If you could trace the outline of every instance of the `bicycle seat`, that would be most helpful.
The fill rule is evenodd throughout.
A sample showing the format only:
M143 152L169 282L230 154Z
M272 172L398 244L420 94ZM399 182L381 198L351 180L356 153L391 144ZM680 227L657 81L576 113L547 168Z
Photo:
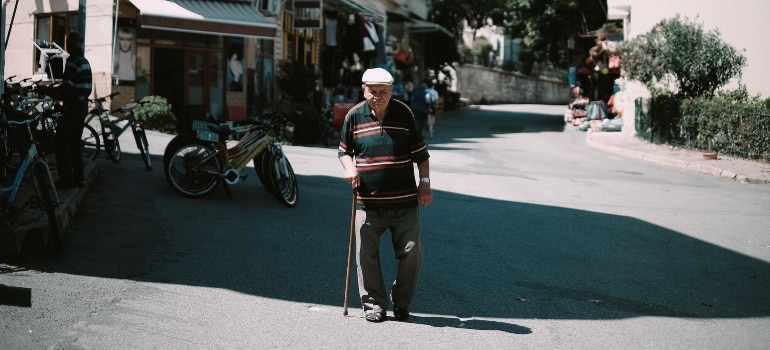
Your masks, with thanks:
M226 138L232 131L229 125L225 124L208 124L208 129L216 133L220 136L220 140L224 137Z

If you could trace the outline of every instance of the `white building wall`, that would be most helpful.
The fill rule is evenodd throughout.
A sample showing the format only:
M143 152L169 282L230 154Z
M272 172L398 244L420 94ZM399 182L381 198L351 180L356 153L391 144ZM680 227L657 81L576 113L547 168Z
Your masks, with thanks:
M653 26L664 19L673 18L678 14L702 25L704 31L718 30L723 41L732 46L746 57L747 63L742 72L741 82L745 85L750 95L760 95L764 98L770 97L770 48L766 43L765 37L770 33L770 22L766 19L770 9L770 0L734 0L727 2L719 0L606 0L611 19L623 19L626 40L649 32ZM643 85L637 82L627 82L624 91L626 98L624 99L623 132L630 134L635 133L634 117L635 113L634 99L641 96L649 96L649 93ZM726 88L734 88L738 86L737 78Z
M743 71L742 81L752 95L760 94L766 98L770 97L770 47L766 38L770 33L770 21L766 20L770 12L770 0L733 0L729 1L713 0L608 0L608 8L628 11L626 34L628 39L647 32L657 23L664 19L672 18L678 14L702 24L705 31L718 30L723 41L735 48L747 58L747 65Z
M36 35L35 28L35 15L41 13L64 12L78 11L79 0L60 0L56 1L19 1L15 18L12 19L15 2L8 3L6 10L6 33L11 30L6 53L5 70L6 77L15 75L17 80L26 77L34 76L37 63L35 59L35 50L32 42ZM113 0L87 0L87 10L85 41L85 55L90 61L94 75L97 92L102 92L104 83L109 88L109 78L111 74L113 6ZM65 43L58 43L63 47Z

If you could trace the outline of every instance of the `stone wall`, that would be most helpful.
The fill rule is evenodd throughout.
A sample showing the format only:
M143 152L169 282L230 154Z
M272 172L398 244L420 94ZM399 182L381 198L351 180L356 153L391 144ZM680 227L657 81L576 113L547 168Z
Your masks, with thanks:
M568 104L569 88L567 82L548 78L528 76L517 72L511 72L474 65L465 64L461 66L455 66L457 73L457 89L461 98L468 99L474 104Z

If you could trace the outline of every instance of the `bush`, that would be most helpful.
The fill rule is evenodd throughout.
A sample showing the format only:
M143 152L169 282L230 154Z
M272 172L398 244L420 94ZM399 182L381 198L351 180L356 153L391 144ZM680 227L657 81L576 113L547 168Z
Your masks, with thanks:
M474 40L472 45L472 53L476 58L478 64L488 67L490 64L490 53L493 49L493 47L487 39L482 37Z
M725 85L734 77L740 77L741 72L746 63L746 58L729 45L722 41L718 30L704 32L701 24L676 16L675 18L663 20L654 26L648 33L622 43L618 50L621 57L621 65L629 78L644 83L654 95L672 93L684 98L690 98L702 96L713 96L717 90Z
M749 97L744 87L740 89L719 94L712 98L696 98L684 100L682 104L682 123L683 135L689 147L699 149L719 152L745 158L770 162L770 111L763 100L758 97Z
M649 109L649 115L650 117L647 134L652 142L663 142L673 144L683 144L681 129L681 99L675 95L667 94L662 94L654 97L650 100Z
M146 96L140 100L141 104L136 105L133 110L136 119L142 123L146 129L169 133L176 133L176 125L177 121L172 111L172 105L168 103L167 99L159 96Z

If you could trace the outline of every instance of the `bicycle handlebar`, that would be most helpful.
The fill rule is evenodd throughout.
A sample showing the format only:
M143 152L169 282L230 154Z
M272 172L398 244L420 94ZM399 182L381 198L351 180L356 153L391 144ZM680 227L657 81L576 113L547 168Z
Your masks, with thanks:
M119 92L115 92L106 96L99 98L88 100L91 102L100 104L104 102L106 102L107 99L111 99L115 96L121 93Z
M36 123L46 115L45 113L37 113L33 115L29 115L29 117L22 120L15 120L11 119L7 120L0 120L0 128L7 128L8 125L30 125ZM19 114L25 114L24 112Z
M139 105L143 105L149 103L149 101L140 101L138 102L131 102L116 109L111 111L111 113L121 112L125 112L133 110L133 108Z

